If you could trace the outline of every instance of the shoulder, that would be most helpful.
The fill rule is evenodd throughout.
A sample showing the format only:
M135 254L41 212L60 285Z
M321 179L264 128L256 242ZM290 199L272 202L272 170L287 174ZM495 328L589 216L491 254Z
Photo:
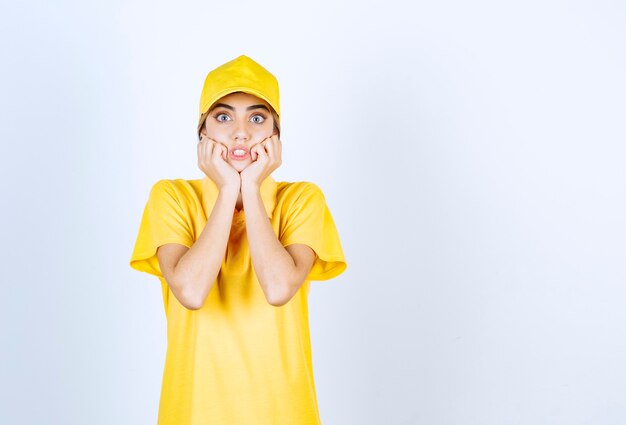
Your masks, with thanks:
M191 180L179 178L170 179L164 178L156 181L152 186L150 190L150 197L160 199L166 198L175 200L181 204L186 204L193 201L198 198L200 191L200 179L195 180Z
M322 189L315 183L307 181L298 181L296 182L277 182L277 203L287 204L288 205L296 203L315 201L325 201Z
M326 200L322 190L317 184L307 181L299 181L297 182L280 182L277 189L276 204L275 211L279 213L282 221L288 222L295 217L304 217L313 214L319 214L326 210Z

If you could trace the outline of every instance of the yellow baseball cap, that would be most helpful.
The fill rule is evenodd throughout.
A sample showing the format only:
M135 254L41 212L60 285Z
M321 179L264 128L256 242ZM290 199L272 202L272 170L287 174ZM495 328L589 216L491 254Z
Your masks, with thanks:
M210 71L206 77L200 99L199 118L197 130L199 136L203 121L203 116L218 99L231 93L240 91L254 95L266 101L274 110L280 118L279 95L279 88L277 78L263 67L245 54L240 56Z

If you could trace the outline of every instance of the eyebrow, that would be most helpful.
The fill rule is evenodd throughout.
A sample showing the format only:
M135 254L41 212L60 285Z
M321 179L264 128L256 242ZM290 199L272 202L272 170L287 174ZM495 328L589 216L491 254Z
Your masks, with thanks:
M268 108L264 105L260 104L256 105L252 105L246 108L247 111L255 109L264 109L268 112L270 112ZM214 109L219 107L223 107L231 110L234 111L234 108L230 105L222 103L216 103L212 109Z

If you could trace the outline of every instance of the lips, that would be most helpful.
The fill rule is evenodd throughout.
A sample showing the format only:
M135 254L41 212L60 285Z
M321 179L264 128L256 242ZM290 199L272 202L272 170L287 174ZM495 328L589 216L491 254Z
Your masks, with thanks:
M249 153L249 152L248 148L242 145L236 145L231 149L230 154L231 158L238 160L246 159L248 157Z

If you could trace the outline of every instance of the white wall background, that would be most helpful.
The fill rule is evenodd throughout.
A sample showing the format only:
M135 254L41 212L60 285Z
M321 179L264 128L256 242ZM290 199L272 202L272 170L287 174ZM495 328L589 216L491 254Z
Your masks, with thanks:
M151 424L156 422L166 341L166 326L158 279L132 270L128 263L150 186L160 178L197 178L195 129L200 91L207 71L245 53L277 75L281 88L283 164L273 175L279 180L316 182L324 191L339 230L349 269L335 280L313 283L310 298L314 367L321 414L325 425L434 424L626 424L626 189L626 5L618 1L407 1L251 2L73 1L4 3L0 6L1 90L2 292L0 298L0 423L5 424Z

